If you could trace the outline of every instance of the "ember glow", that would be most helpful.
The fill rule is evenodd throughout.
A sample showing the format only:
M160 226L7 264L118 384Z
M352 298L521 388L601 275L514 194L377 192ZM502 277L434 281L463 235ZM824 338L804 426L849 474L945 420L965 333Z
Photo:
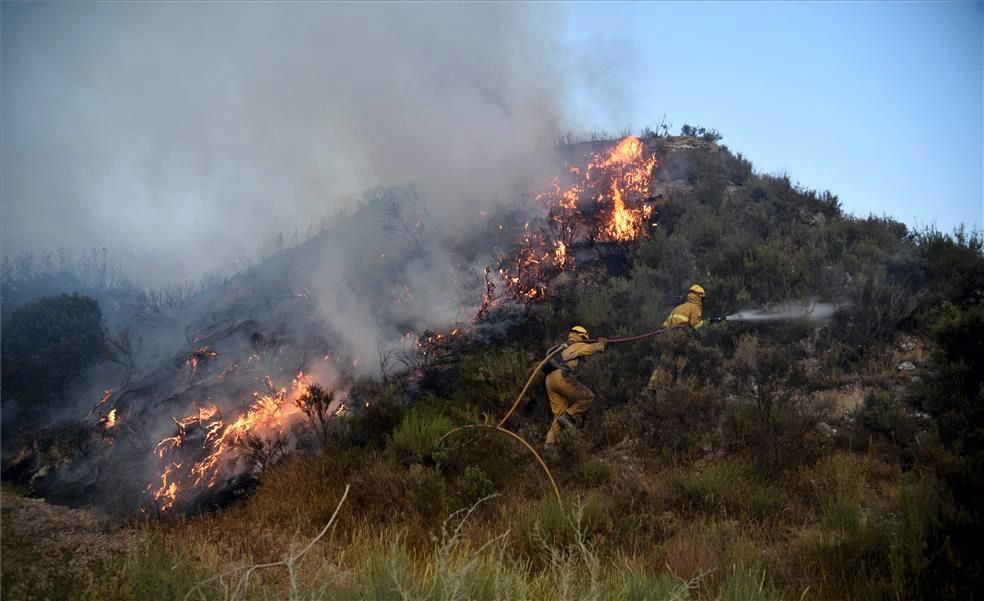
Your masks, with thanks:
M217 352L211 351L206 345L196 350L189 355L186 360L186 364L192 368L191 376L194 377L197 373L199 362L211 359L217 356Z
M242 414L230 421L224 420L219 408L214 404L198 408L195 413L181 418L172 418L177 428L176 434L163 439L155 446L155 453L161 461L160 478L148 486L147 490L162 512L170 509L182 498L188 498L216 485L222 475L234 475L241 451L240 446L248 436L265 443L286 437L305 420L305 416L297 402L313 383L313 378L300 371L289 387L275 387L269 376L263 381L268 390L263 393L256 392L252 401Z
M101 398L97 404L96 404L95 408L99 407L106 403L111 397L113 393L113 388L107 388L104 392Z
M114 407L103 417L102 422L107 429L110 429L117 425L117 409Z
M627 243L644 236L653 215L653 208L649 202L649 187L656 160L655 155L647 152L641 140L634 136L628 136L604 152L593 154L583 169L576 166L568 166L564 180L555 177L550 190L535 196L546 213L545 217L526 224L515 249L500 261L499 273L506 288L515 299L528 303L540 300L546 295L545 283L560 271L574 269L575 265L570 251L577 243Z

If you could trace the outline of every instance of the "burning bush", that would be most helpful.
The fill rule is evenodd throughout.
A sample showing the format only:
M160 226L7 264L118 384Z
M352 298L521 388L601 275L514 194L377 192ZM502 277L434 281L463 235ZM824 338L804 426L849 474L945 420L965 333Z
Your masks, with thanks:
M518 243L500 260L499 271L507 289L515 299L528 303L544 300L548 283L560 272L575 268L576 260L573 251L577 245L587 243L627 243L644 236L651 228L654 209L650 197L649 187L657 157L636 136L627 136L602 152L592 154L584 167L569 165L564 181L559 177L554 180L552 189L536 196L543 216L525 223Z

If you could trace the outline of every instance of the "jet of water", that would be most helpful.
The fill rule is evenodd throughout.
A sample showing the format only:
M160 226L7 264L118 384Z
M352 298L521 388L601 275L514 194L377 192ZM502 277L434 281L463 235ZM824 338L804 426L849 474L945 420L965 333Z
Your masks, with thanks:
M763 321L784 321L804 319L814 321L819 321L831 319L839 306L832 303L792 303L779 306L773 309L761 309L736 312L724 318L728 321L759 322Z

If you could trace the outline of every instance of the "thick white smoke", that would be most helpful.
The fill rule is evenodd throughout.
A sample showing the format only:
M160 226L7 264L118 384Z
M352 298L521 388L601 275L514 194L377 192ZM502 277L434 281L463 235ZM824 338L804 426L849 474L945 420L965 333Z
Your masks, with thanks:
M455 228L475 215L480 204L510 197L541 170L560 125L564 78L550 28L552 8L503 5L188 3L10 5L3 6L3 251L108 247L145 286L192 279L209 270L229 271L272 246L277 234L300 230L353 205L364 189L379 184L414 182L445 227Z

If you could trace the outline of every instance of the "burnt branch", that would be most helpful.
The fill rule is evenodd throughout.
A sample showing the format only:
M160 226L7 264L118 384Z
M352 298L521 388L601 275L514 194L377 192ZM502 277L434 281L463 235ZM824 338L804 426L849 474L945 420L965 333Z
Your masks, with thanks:
M384 382L387 382L391 377L394 368L392 362L396 351L391 349L386 351L379 351L379 364L381 377Z
M414 186L404 186L396 189L381 189L373 192L373 197L381 203L381 211L385 219L383 229L387 232L405 238L413 247L415 255L425 255L424 241L425 229L422 217L416 210L420 205L420 198ZM407 206L414 208L413 213L408 213Z
M288 451L288 438L282 433L277 433L273 438L265 439L251 432L246 432L233 443L233 447L241 452L240 457L244 458L256 471L262 474L270 467L286 455Z
M327 448L330 438L331 420L333 416L333 404L335 400L335 391L330 391L317 384L312 384L305 393L298 398L295 402L307 418L308 422L321 444L323 449Z
M480 306L475 318L474 322L482 322L488 320L490 310L501 298L502 294L496 292L497 286L491 275L492 271L490 266L486 266L484 272L484 278L485 292L483 293Z
M129 328L124 328L115 336L106 337L106 353L110 361L119 365L124 368L124 381L119 388L125 390L129 384L136 368L136 364L143 340L142 336L131 337Z

